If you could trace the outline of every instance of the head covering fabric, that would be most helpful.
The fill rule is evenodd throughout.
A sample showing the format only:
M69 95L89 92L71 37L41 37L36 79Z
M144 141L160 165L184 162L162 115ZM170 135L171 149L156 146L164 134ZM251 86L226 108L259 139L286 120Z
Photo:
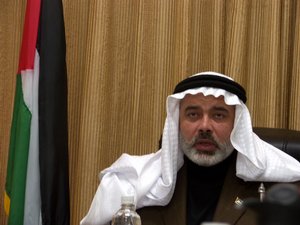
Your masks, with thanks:
M179 93L184 91L188 89L192 89L202 87L211 87L223 89L238 96L245 104L247 100L246 93L245 89L239 84L233 80L226 77L211 73L206 74L202 72L200 77L199 74L194 75L187 78L178 83L175 88L173 94Z
M179 105L181 100L188 94L194 95L200 93L206 96L211 95L215 97L224 96L225 103L229 105L235 105L236 110L235 114L234 127L230 136L232 144L238 152L236 166L237 176L247 181L263 181L288 182L300 180L300 163L295 159L269 144L260 139L252 130L252 125L249 111L244 103L244 99L245 94L240 95L234 91L208 86L200 86L182 91L171 95L167 97L167 116L163 131L161 149L155 153L139 156L134 156L126 154L122 154L120 158L108 168L102 171L99 176L100 183L89 210L87 214L80 223L82 225L100 225L109 224L113 215L120 207L120 200L122 195L134 195L137 208L154 205L167 205L172 198L176 182L177 172L184 163L182 151L179 148ZM217 76L230 80L233 80L225 75L212 72L203 72L195 75L198 76L206 75Z

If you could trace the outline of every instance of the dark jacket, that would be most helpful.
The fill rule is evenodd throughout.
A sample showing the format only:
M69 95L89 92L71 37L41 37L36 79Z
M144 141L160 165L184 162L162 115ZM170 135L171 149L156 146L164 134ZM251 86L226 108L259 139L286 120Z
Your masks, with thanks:
M237 177L236 176L235 161L230 166L226 175L224 183L215 213L213 221L222 222L226 222L232 225L256 225L256 215L252 210L246 209L236 209L236 202L237 198L242 200L250 197L259 198L258 188L261 182L245 182ZM157 206L145 207L138 210L142 221L142 225L186 225L186 204L187 194L186 185L187 181L186 170L187 170L185 164L179 171L178 173L175 190L174 194L170 202L167 206ZM266 190L274 183L264 183Z

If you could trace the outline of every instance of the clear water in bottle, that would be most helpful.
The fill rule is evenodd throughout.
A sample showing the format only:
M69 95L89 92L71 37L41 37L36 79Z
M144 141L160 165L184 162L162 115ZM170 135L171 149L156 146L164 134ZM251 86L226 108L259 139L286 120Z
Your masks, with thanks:
M132 196L122 196L121 201L121 207L112 218L112 225L141 225L141 220L139 215L137 214L134 202L134 197Z

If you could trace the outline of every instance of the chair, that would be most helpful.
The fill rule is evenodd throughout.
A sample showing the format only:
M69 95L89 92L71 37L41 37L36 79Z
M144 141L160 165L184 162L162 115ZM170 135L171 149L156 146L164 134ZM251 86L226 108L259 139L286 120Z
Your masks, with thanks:
M261 139L265 141L282 150L293 157L299 161L300 161L300 131L284 129L280 128L272 128L258 127L254 127L253 130Z

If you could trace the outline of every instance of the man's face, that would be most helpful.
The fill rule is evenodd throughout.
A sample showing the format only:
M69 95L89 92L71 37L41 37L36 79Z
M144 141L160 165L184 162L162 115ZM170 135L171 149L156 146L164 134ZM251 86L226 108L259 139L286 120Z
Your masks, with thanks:
M223 95L217 98L211 95L205 96L200 93L196 95L186 95L184 99L180 103L180 116L179 120L180 124L180 146L185 155L192 161L197 164L203 166L212 166L222 161L233 152L233 148L230 141L230 135L233 128L235 113L235 106L230 106L225 104Z

